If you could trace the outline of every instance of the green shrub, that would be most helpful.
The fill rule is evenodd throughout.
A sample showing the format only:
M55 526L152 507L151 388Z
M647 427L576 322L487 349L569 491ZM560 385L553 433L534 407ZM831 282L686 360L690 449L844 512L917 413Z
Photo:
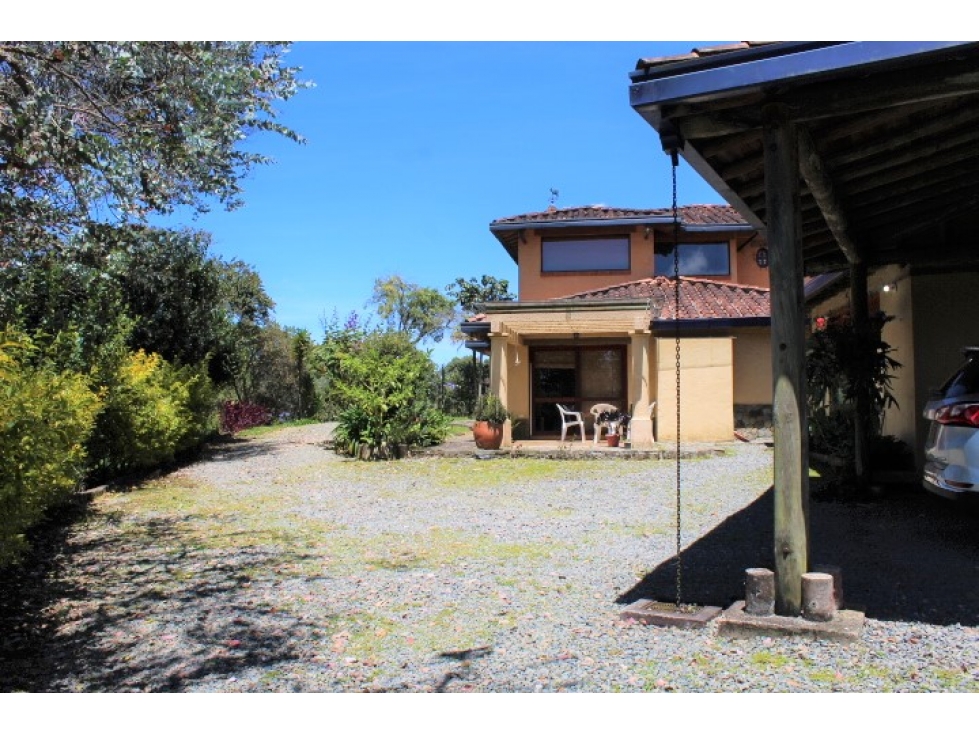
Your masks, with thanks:
M394 447L400 444L423 446L441 443L447 434L449 421L444 414L432 407L431 389L433 384L434 366L427 355L412 345L404 334L397 332L376 332L335 355L335 368L332 388L345 408L339 417L339 424L334 436L335 447L340 452L365 458L393 458L396 454Z
M204 366L176 368L157 354L147 354L140 350L121 359L114 373L103 387L104 408L98 417L96 431L90 444L95 473L103 477L162 464L173 460L177 454L196 446L214 430L215 422L213 390Z
M34 346L26 336L8 331L0 337L0 489L0 567L15 561L26 548L24 533L43 516L46 510L63 502L83 478L86 465L85 442L93 427L100 401L82 376L71 372L58 373L50 364L38 359Z

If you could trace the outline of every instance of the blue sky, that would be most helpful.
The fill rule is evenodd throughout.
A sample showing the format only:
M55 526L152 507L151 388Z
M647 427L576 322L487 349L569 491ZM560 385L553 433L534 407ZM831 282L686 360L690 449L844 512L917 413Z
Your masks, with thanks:
M558 207L598 204L635 208L669 206L671 197L669 160L659 147L658 135L628 106L628 74L638 58L686 52L704 42L586 43L456 42L301 42L293 45L288 63L303 67L302 77L316 84L280 105L281 119L309 141L304 145L262 134L249 144L275 158L274 165L257 168L245 182L245 206L233 212L214 212L188 224L214 233L214 254L245 261L255 267L277 305L275 315L280 325L307 328L319 341L323 316L372 311L366 304L376 278L396 274L413 283L441 290L456 278L487 274L509 279L516 291L516 266L487 229L492 219L546 209L552 187L559 191ZM679 203L721 202L719 196L688 169L681 169ZM429 345L438 364L469 352L447 341Z

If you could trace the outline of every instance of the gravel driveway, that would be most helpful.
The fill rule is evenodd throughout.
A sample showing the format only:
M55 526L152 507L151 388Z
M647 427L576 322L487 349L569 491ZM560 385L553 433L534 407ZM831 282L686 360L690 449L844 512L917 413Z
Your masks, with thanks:
M155 481L102 496L71 526L49 528L37 557L0 587L0 678L6 691L979 691L979 612L976 519L914 491L863 504L812 502L813 560L841 565L848 605L864 608L869 616L861 641L849 644L790 639L729 640L705 630L648 628L618 620L623 603L645 594L673 597L673 463L518 459L422 458L376 464L348 461L323 448L328 426L309 426L216 446L204 460ZM683 489L685 601L723 604L740 597L744 567L771 564L771 450L738 443L724 456L684 462Z

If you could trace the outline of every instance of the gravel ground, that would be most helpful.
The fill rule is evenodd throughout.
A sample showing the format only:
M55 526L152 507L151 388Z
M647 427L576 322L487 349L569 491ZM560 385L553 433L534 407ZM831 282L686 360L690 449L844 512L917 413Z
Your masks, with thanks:
M646 595L674 599L674 466L671 462L432 458L366 464L340 458L324 448L327 426L308 426L216 446L204 460L155 480L99 497L70 524L53 524L40 536L38 554L0 586L0 679L3 691L718 691L979 691L979 574L975 518L916 491L898 492L871 503L812 502L813 559L842 566L847 605L869 614L861 640L848 644L793 638L726 639L714 631L648 627L618 620L624 603ZM743 568L771 564L771 449L739 442L723 456L683 463L684 600L725 605L742 596Z

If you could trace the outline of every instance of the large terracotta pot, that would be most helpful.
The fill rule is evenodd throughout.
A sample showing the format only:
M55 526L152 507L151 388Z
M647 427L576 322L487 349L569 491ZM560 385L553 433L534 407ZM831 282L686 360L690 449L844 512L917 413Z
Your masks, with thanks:
M473 424L472 429L476 446L481 449L498 450L502 444L503 436L503 425L492 423L485 421L478 421Z

